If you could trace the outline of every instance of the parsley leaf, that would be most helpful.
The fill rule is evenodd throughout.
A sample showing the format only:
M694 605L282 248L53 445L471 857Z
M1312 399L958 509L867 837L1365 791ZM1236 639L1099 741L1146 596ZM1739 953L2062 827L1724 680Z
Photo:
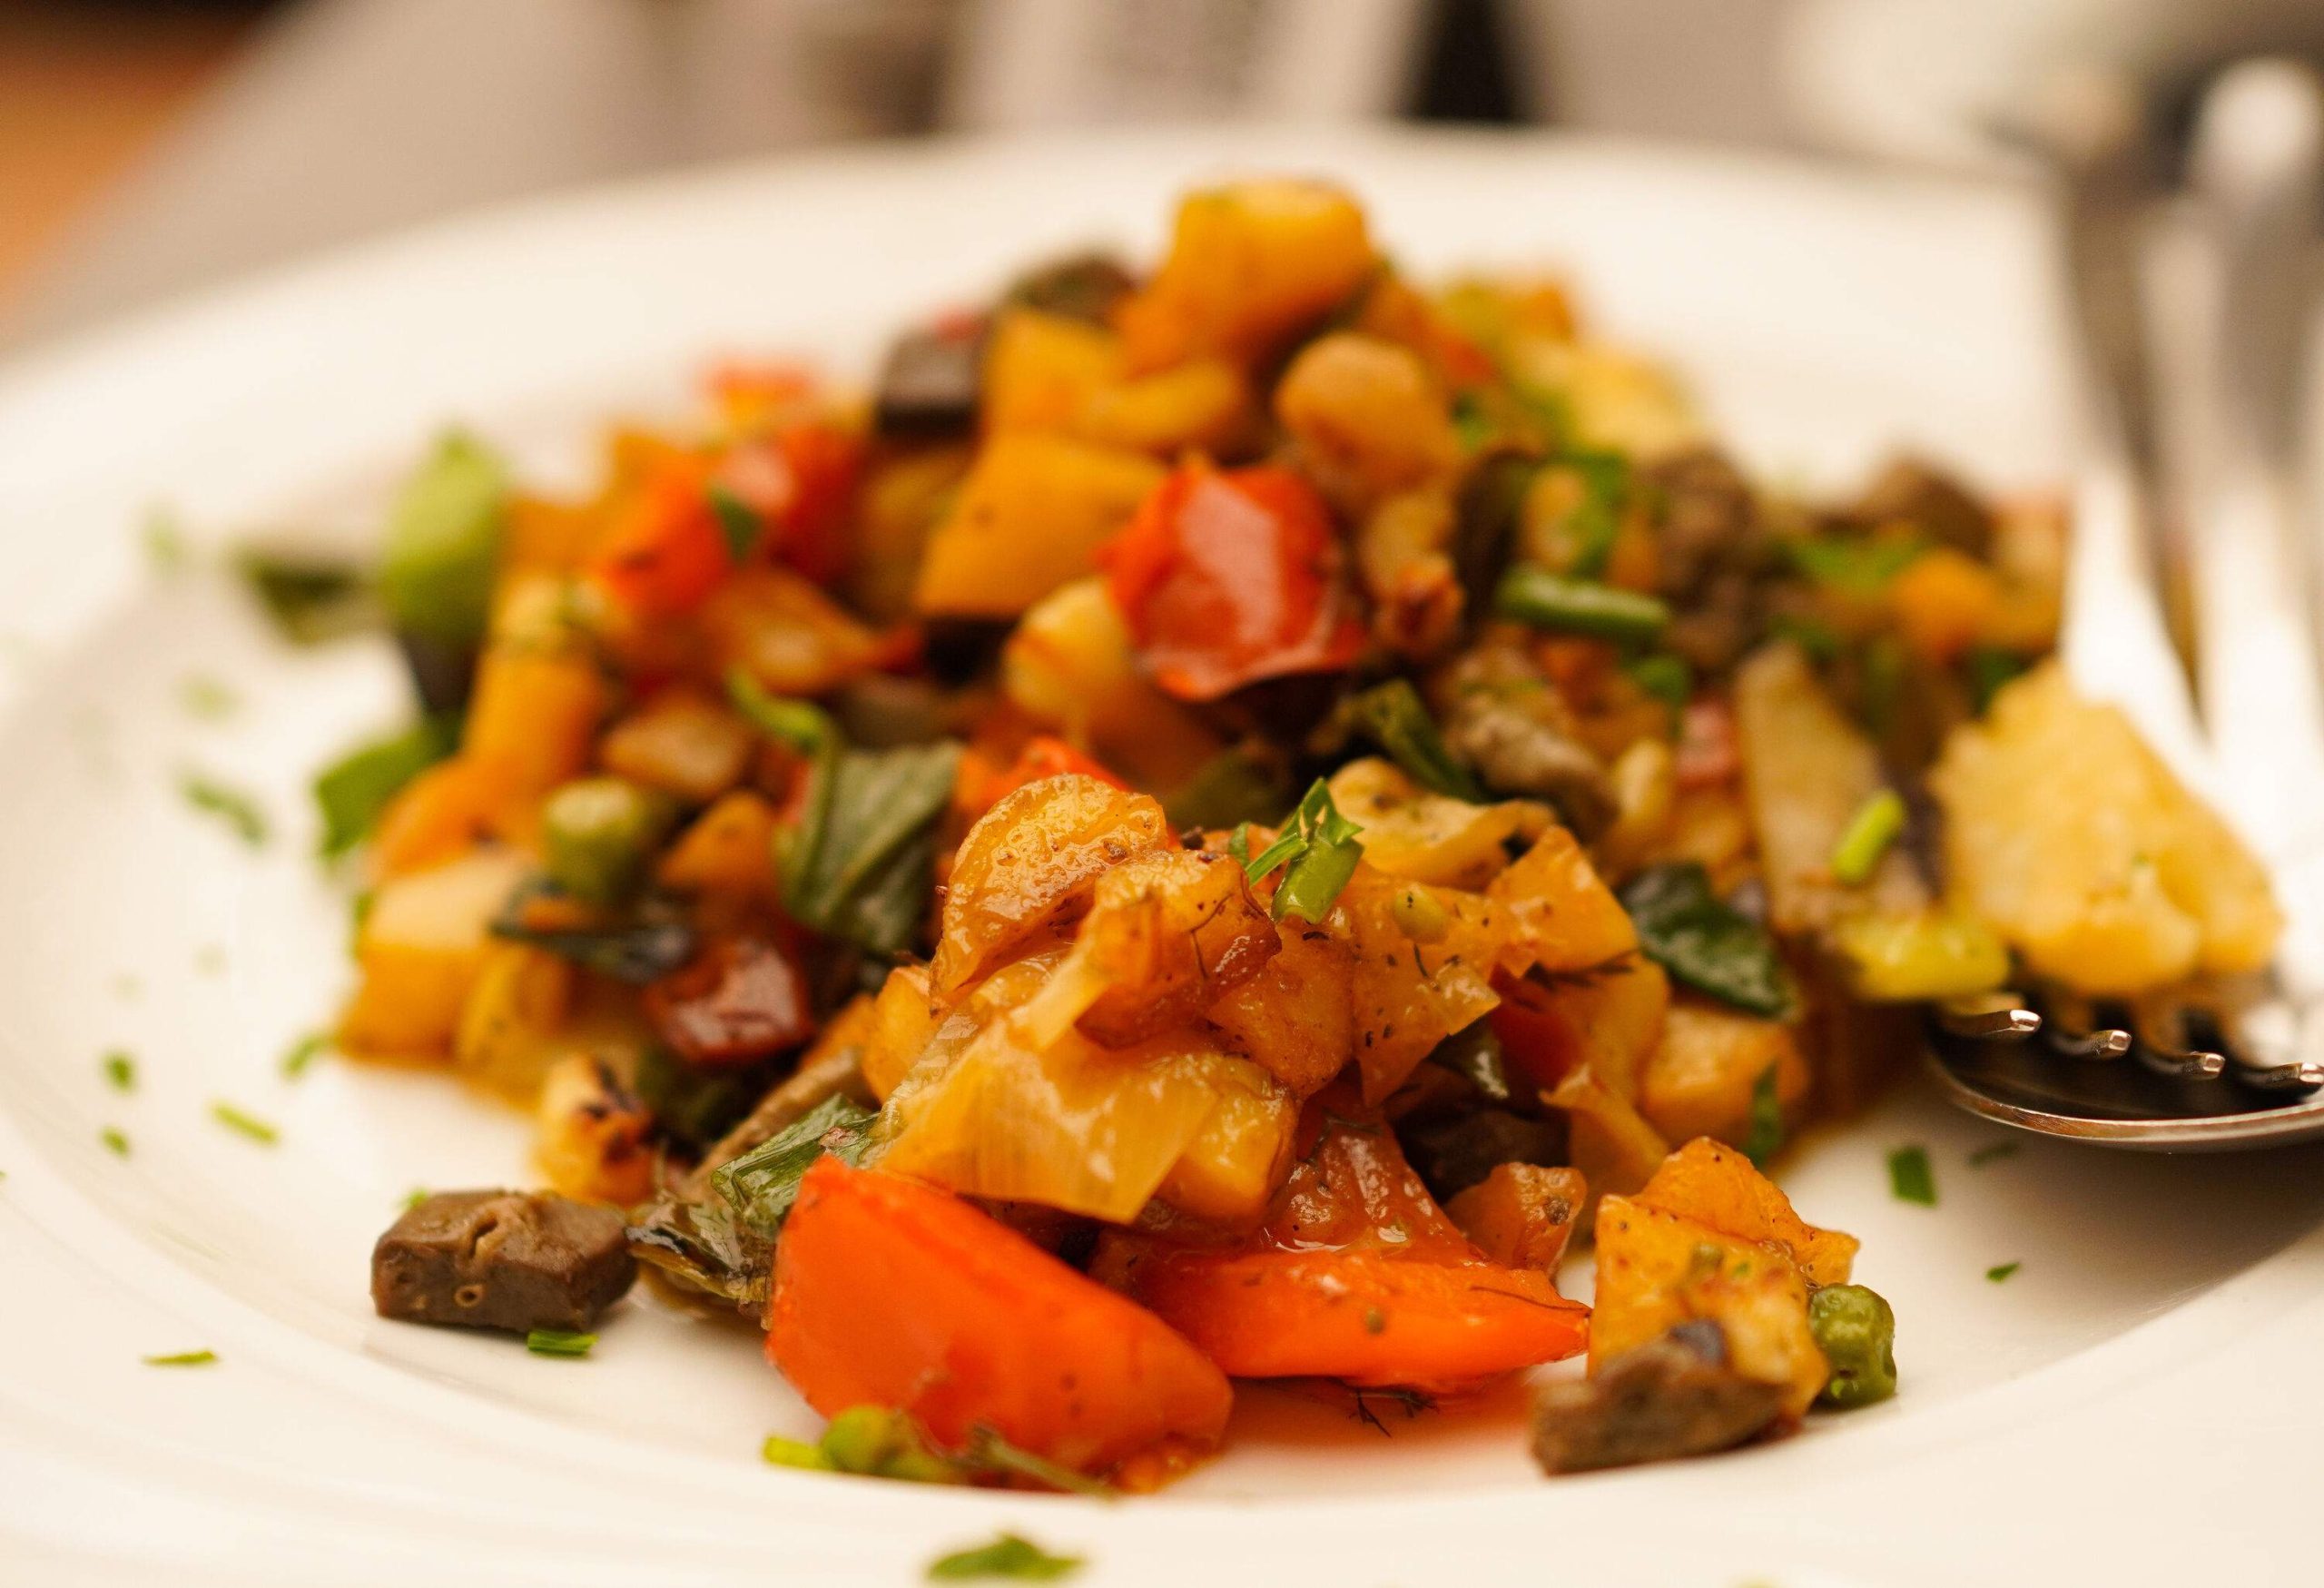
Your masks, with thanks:
M926 1573L931 1581L956 1581L1002 1577L1020 1581L1055 1581L1078 1572L1086 1563L1082 1557L1053 1554L1017 1534L1003 1533L990 1544L950 1553L931 1563Z

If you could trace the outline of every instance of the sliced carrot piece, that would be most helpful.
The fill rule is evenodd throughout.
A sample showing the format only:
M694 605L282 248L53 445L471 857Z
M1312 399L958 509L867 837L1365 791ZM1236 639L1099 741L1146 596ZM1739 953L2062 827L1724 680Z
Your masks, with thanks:
M1099 1470L1168 1438L1215 1444L1231 1406L1231 1389L1216 1366L1153 1315L1098 1285L960 1198L933 1186L823 1158L807 1173L778 1247L767 1355L810 1403L827 1415L863 1403L907 1410L938 1443L958 1447L980 1425L1039 1455L1083 1470Z

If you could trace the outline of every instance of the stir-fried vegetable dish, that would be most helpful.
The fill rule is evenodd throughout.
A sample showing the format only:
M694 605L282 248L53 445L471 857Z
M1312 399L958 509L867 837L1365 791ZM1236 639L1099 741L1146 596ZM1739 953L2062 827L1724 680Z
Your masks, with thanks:
M330 847L359 852L359 976L336 1035L350 1054L440 1065L533 1111L543 1190L425 1198L380 1240L374 1294L389 1316L541 1333L566 1356L633 1279L763 1331L769 1362L832 1425L820 1442L770 1441L787 1465L941 1481L1150 1486L1216 1448L1240 1379L1443 1399L1543 1364L1531 1442L1552 1473L1720 1450L1896 1390L1895 1317L1852 1277L1856 1240L1807 1223L1762 1171L1808 1121L1857 1110L1909 1050L1919 1007L2037 980L2066 995L2136 999L2262 965L2279 922L2260 868L2109 710L2079 700L2053 661L2065 525L2047 502L1988 500L1922 463L1896 462L1846 500L1806 501L1743 475L1658 366L1593 337L1554 281L1408 280L1341 191L1274 180L1189 195L1149 272L1092 256L1049 265L901 336L868 393L785 365L723 368L694 422L612 434L594 490L536 495L477 439L446 438L397 497L369 590L412 665L415 720L321 775ZM1595 1309L1560 1293L1560 1266L1594 1246Z

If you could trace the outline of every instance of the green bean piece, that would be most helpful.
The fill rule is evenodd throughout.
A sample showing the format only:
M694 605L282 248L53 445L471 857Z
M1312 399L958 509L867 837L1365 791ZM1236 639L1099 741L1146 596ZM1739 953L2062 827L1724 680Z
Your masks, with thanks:
M1907 813L1902 798L1893 790L1884 788L1868 796L1852 815L1834 847L1829 863L1835 878L1845 885L1858 885L1868 880L1886 852L1904 829Z
M670 814L666 802L620 777L596 776L567 783L550 794L542 813L548 875L563 892L590 902L613 903L631 893L642 878L650 853L668 828Z
M1894 1354L1895 1316L1888 1303L1874 1290L1855 1284L1821 1287L1809 1298L1809 1322L1812 1334L1831 1366L1831 1376L1819 1398L1823 1404L1846 1410L1886 1400L1896 1392L1897 1376Z
M1590 581L1560 577L1538 567L1521 565L1508 571L1495 592L1494 607L1501 616L1535 627L1625 644L1646 644L1658 636L1671 620L1669 607L1657 597Z

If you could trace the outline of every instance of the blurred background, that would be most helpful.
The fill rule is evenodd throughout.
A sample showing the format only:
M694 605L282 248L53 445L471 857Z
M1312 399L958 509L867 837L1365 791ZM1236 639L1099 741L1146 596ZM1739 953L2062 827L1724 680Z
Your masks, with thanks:
M1143 121L1362 117L1525 123L1965 168L1994 160L1991 126L2060 68L2097 63L2136 80L2164 112L2216 62L2255 49L2324 54L2324 0L0 0L0 346L21 344L292 255L472 204L581 182L854 139Z

